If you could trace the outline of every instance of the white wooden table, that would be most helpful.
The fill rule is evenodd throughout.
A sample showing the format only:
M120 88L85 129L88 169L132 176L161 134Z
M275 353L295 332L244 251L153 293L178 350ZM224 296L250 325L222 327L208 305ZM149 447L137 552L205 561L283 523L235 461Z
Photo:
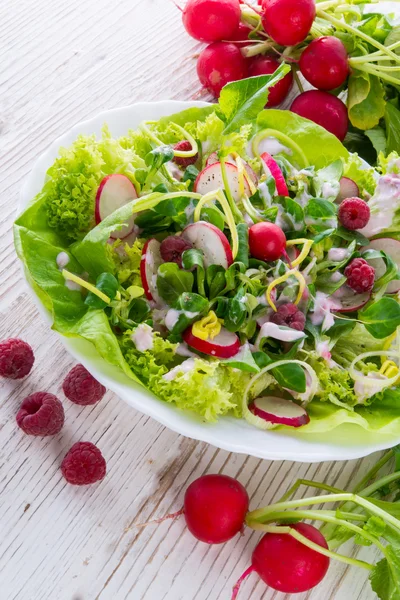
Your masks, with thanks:
M57 137L74 124L102 110L143 100L207 98L196 81L194 56L200 47L185 35L177 8L168 0L0 0L0 340L11 336L24 338L35 347L36 361L32 375L21 382L0 381L0 599L10 600L229 600L231 587L247 565L259 534L246 534L223 546L209 547L192 539L181 520L139 530L132 525L180 509L186 484L205 472L222 472L239 478L249 491L253 508L276 499L299 476L314 477L343 488L371 464L371 460L312 465L263 461L228 453L177 435L127 406L110 392L97 406L81 408L65 400L66 424L59 437L39 439L24 435L16 426L15 415L23 398L33 391L46 390L61 395L61 381L74 362L54 334L44 325L28 294L13 247L11 229L21 184L37 156ZM58 469L66 450L80 439L98 444L107 460L108 475L100 485L77 488L66 484ZM300 600L369 600L374 598L364 572L335 563L323 583L313 593L296 596ZM289 597L269 590L252 575L242 589L239 600L282 600ZM364 549L358 554L374 561L374 550Z

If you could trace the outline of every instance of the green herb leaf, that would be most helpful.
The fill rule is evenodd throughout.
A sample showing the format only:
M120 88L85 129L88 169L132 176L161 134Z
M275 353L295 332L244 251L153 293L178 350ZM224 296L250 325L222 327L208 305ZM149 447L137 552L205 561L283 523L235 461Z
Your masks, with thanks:
M203 256L203 251L196 249L190 249L183 252L182 257L182 265L184 269L189 270L196 269L197 281L197 285L198 291L201 296L206 296L204 284L205 282L205 274Z
M204 220L212 224L222 231L224 230L225 225L225 221L223 216L220 211L215 208L211 207L206 207L201 209L201 220Z
M369 138L376 152L378 156L381 151L386 155L387 142L386 135L384 130L381 126L377 126L373 128L365 131L365 135ZM386 106L385 117L386 117L387 108ZM399 123L400 126L400 120Z
M160 146L156 148L147 154L145 158L146 165L150 167L151 171L154 172L158 170L167 162L171 161L174 157L174 152L171 146L164 145L166 146Z
M400 549L389 546L386 550L386 558L382 559L375 567L370 576L370 581L372 589L377 595L380 600L398 600L400 597Z
M244 223L237 224L238 242L239 240L238 248L238 252L236 257L236 261L243 263L247 269L249 265L249 241L248 225Z
M228 307L227 312L224 319L224 324L226 328L230 331L237 332L243 324L246 318L247 313L246 300L246 296L244 288L240 288L233 298L229 299Z
M287 363L276 368L272 369L272 373L275 378L280 386L287 389L292 390L296 392L303 393L306 391L306 380L305 373L301 366L295 363L291 364Z
M384 297L363 310L359 312L359 318L364 324L369 333L374 337L378 339L382 339L394 333L400 324L400 306L396 300L392 298Z
M238 130L242 126L247 124L256 118L259 113L263 110L267 102L269 92L269 88L273 86L285 76L291 70L289 65L282 63L278 69L271 75L263 75L229 83L221 90L219 101L219 109L225 121L224 135L228 134Z
M337 222L336 215L337 207L332 201L316 198L311 198L305 208L305 221L307 225L321 225L325 224L332 228Z
M136 323L141 323L146 320L149 316L151 312L150 306L145 300L140 298L136 298L130 303L128 318Z
M171 332L174 335L182 333L188 327L203 316L207 314L209 310L209 304L208 300L196 293L183 293L178 299L176 303L176 307L180 312L178 319Z
M164 263L158 268L157 285L157 289L160 296L166 301L169 306L175 306L180 295L186 292L191 292L194 282L194 275L190 272L180 270L176 263Z
M354 70L349 79L348 90L348 107L349 117L352 125L362 130L371 129L379 124L380 119L385 115L385 92L382 84L378 77L364 72Z
M116 278L110 273L103 273L99 275L96 281L96 288L110 298L112 301L115 297L119 288L119 284ZM95 294L89 291L87 295L84 303L93 308L98 308L98 309L106 307L107 303L105 302Z

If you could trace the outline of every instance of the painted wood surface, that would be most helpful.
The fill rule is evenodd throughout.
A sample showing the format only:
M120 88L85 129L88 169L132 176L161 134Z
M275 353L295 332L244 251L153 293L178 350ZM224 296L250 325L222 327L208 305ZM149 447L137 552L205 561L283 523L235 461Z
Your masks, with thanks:
M186 484L205 472L221 472L237 477L249 489L252 507L277 499L298 477L316 478L344 488L374 460L312 465L264 461L240 455L234 455L179 436L125 405L111 392L95 407L80 408L65 401L66 424L60 436L44 440L25 436L15 425L15 413L26 394L43 389L61 395L61 382L73 363L57 338L42 321L30 299L13 249L11 229L21 184L35 160L55 138L80 121L100 111L144 100L210 98L200 90L195 73L195 57L201 47L184 34L177 8L168 0L2 0L0 11L0 338L21 337L34 345L36 361L32 376L21 382L0 381L0 600L229 600L231 587L249 563L250 554L259 536L248 532L223 546L208 547L195 541L185 530L183 519L137 530L134 525L179 509ZM107 460L108 476L100 485L77 489L64 483L58 467L69 446L80 439L98 444ZM337 563L331 566L328 577L314 592L297 596L298 600L369 600L374 598L364 572ZM266 589L253 574L242 588L239 600L283 600L290 597ZM362 549L358 555L374 560L374 550Z

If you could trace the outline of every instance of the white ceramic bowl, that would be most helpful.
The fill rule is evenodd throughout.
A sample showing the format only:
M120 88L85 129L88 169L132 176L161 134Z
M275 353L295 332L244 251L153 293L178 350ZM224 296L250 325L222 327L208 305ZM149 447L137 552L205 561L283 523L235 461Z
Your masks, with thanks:
M80 340L68 339L60 336L67 350L79 361L105 386L134 408L152 417L169 428L185 436L204 441L226 450L250 455L261 458L275 460L285 459L302 462L317 462L358 458L395 445L400 439L392 436L373 435L354 425L341 426L328 433L318 435L304 434L297 431L261 431L252 427L245 421L228 417L222 418L215 424L208 424L158 399L151 393L132 381L117 368L110 365L99 356L90 343ZM54 142L46 152L39 158L22 188L19 208L21 212L42 188L46 171L54 161L61 146L68 146L75 140L78 134L96 134L100 136L102 125L106 122L114 136L124 136L129 128L136 128L142 120L155 120L193 106L202 107L208 104L200 102L163 101L152 103L142 103L101 113L92 119L78 124ZM40 312L50 325L50 317L32 290L31 293Z

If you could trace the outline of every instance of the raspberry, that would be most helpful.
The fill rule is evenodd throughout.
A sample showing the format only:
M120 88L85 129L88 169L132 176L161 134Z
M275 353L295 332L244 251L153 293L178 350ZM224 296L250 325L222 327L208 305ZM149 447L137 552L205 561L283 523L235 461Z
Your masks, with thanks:
M94 483L103 479L106 474L106 462L100 450L93 444L89 442L78 442L73 445L64 458L61 465L61 470L64 477L68 482L74 485L85 485Z
M182 269L182 255L184 251L192 248L191 244L181 237L175 236L169 236L161 242L160 251L162 259L166 262L173 262L177 264Z
M12 338L0 342L0 376L11 379L21 379L30 373L34 362L34 355L31 346L25 342L19 339Z
M28 435L41 436L46 436L58 434L61 430L63 426L65 416L62 404L56 396L50 393L44 392L36 392L25 398L16 416L18 426Z
M341 202L338 212L338 217L341 224L348 230L355 230L364 228L368 224L370 217L370 209L367 203L357 197L347 198Z
M82 405L92 405L101 400L106 392L106 388L93 377L82 364L78 364L67 375L63 383L63 390L66 397L75 404Z
M186 157L188 158L174 156L173 162L185 170L189 166L195 164L198 159L198 153L192 157ZM184 140L174 145L174 150L187 152L191 150L192 146L188 140Z
M286 326L295 329L299 331L304 331L305 325L305 316L294 304L290 303L282 304L278 309L278 311L273 314L270 321L276 324Z
M344 269L344 274L347 278L347 285L356 292L359 293L367 292L371 290L374 284L375 274L375 269L362 258L357 258L352 260L350 264Z

